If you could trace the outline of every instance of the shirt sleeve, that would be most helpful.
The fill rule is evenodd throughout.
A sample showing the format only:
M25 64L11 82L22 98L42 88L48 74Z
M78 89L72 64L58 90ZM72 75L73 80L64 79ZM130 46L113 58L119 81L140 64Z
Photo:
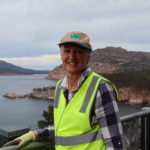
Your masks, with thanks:
M54 126L50 125L47 127L43 128L35 130L35 131L37 138L38 141L43 141L50 140L54 139Z
M95 118L96 122L100 125L102 133L106 146L106 150L123 150L123 144L122 135L123 135L121 122L120 120L120 116L116 99L116 95L112 87L107 83L103 83L101 84L100 84L97 92L95 104Z

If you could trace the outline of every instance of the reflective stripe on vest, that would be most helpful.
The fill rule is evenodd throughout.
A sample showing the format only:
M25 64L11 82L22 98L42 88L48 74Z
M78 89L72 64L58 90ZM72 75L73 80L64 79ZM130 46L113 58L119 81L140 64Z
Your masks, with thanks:
M92 142L96 140L101 140L102 138L102 134L100 130L96 132L93 132L80 135L74 136L64 137L60 136L56 136L55 139L55 144L58 145L67 146L76 145L88 143Z
M59 87L56 91L55 99L54 104L54 108L57 108L58 106L59 100L61 89Z
M86 95L84 99L84 102L80 110L80 112L85 112L91 98L93 92L96 84L98 80L100 77L98 76L94 76L91 83L89 87Z
M54 108L57 108L58 106L59 100L61 89L60 90L59 86L62 82L62 80L59 80L56 85L56 90L54 91L56 91L55 95Z

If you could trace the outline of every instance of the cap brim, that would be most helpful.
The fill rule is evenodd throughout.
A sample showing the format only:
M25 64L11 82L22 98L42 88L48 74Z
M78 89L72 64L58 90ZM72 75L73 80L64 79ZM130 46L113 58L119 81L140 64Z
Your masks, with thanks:
M71 41L66 41L68 42L64 42L57 44L60 46L64 44L75 44L87 49L92 50L91 47L85 44L79 42Z

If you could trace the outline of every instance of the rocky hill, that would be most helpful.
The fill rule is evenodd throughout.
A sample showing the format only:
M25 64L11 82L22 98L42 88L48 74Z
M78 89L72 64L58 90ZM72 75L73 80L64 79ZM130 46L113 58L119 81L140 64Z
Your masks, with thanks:
M105 47L107 48L97 49L92 52L91 59L89 63L89 65L92 69L94 71L100 74L104 73L107 74L117 72L123 72L127 70L133 70L150 69L150 52L145 52L129 51L120 47ZM58 79L62 78L65 74L65 72L62 66L62 65L55 67L50 73L49 71L48 79Z
M27 69L14 65L10 63L8 63L4 61L0 60L0 75L17 75L22 74L26 75L31 74L46 74L50 71L45 70L47 71L41 70L37 70Z

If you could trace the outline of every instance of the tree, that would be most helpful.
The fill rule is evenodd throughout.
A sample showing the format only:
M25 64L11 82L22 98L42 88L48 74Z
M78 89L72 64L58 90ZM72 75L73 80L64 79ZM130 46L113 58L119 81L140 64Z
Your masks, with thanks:
M48 107L48 111L44 110L42 115L44 118L44 120L39 120L38 122L38 126L39 128L43 128L49 125L53 125L54 123L54 117L53 112L53 108L50 104Z

